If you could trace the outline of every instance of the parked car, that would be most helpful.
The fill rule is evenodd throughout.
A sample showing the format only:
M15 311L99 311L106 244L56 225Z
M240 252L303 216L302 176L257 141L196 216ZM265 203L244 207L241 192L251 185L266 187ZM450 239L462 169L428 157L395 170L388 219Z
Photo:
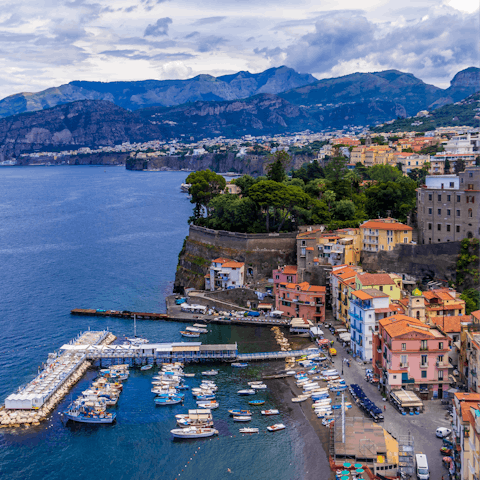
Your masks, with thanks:
M451 434L452 430L448 428L444 427L440 427L436 429L436 436L439 438L443 438L448 436Z

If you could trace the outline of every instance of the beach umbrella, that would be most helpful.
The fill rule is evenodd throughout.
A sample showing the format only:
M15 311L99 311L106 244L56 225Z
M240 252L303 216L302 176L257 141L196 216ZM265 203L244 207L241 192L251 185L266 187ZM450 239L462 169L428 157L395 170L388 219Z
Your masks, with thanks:
M356 472L359 473L364 473L364 470L362 468L358 468L357 470L356 468Z
M349 477L345 475L346 476L342 476L341 479L342 480L349 480Z
M346 461L343 465L343 467L348 468L350 468L352 466L351 463L347 462Z
M356 463L354 464L354 468L358 469L361 468L362 468L362 464Z

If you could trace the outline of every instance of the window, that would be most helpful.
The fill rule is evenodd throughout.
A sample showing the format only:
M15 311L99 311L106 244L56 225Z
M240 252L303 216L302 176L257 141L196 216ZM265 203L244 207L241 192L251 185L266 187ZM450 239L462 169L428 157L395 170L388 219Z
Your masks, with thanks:
M438 194L438 200L440 203L442 198L441 194Z
M380 285L379 290L383 292L383 286L381 286Z
M406 350L406 343L402 343L401 345L401 349L404 350Z
M457 202L460 202L461 200L461 199L460 195L457 195Z
M447 216L450 216L451 214L451 210L449 209L447 209Z
M408 356L406 355L401 355L400 359L401 365L405 365L407 364Z
M425 350L426 348L427 350L427 340L421 340L421 344L420 348Z
M459 217L460 217L460 210L456 210L456 216Z
M441 215L441 209L438 209L438 215Z
M443 380L443 370L439 370L438 373L438 380Z
M433 209L431 208L428 209L428 214L432 215L431 214L433 213Z
M390 291L393 291L393 286L390 286Z
M428 356L426 355L421 355L421 364L422 368L424 366L428 366Z
M443 355L439 355L438 358L438 362L443 363L444 356Z
M443 348L443 342L439 342L439 349L442 350ZM442 357L441 361L443 361L443 356L441 356ZM440 361L440 357L439 358Z
M279 275L276 275L276 279L278 280L279 279Z
M454 186L454 182L450 182L450 188L453 188ZM448 197L450 197L449 195Z
M450 232L451 230L451 225L447 224L446 227L447 232Z
M468 216L470 219L473 215L473 212L471 208L468 210Z
M460 226L457 225L456 228L456 232L459 233L460 233Z
M428 230L432 230L432 224L430 223L428 223Z
M404 242L405 244L408 243L408 238L406 237L404 237Z
M426 378L427 374L427 371L425 370L424 369L421 373L421 378Z
M433 195L431 194L428 195L428 200L431 201L432 201L432 199Z
M451 200L451 195L447 195L447 201L450 202Z
M301 256L305 256L306 252L306 249L305 248L301 248Z
M396 379L397 376L395 375L393 375L393 379Z
M469 172L469 177L472 178L473 177L473 173L471 172Z
M440 231L441 231L441 224L437 224L437 230Z

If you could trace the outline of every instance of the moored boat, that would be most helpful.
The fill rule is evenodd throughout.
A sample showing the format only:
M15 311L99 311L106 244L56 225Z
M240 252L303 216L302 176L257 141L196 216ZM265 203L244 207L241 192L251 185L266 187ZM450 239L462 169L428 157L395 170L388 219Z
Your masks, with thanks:
M307 395L300 395L300 396L293 398L292 397L292 402L296 403L301 402L302 402L308 399L310 397Z
M267 385L262 383L260 384L254 384L250 386L254 389L257 390L267 389Z
M184 331L180 331L180 334L185 337L190 338L199 338L200 334L201 333L196 332Z
M77 403L73 403L64 413L63 411L63 416L69 420L80 423L99 424L110 424L114 422L116 418L116 413L108 413L104 411L96 411L92 408L86 407L83 405Z
M247 415L234 415L233 417L233 421L240 422L246 422L251 421L252 417Z
M278 409L270 409L268 410L262 410L261 413L263 415L269 416L272 415L276 415L280 413Z
M218 370L211 369L213 370L204 371L203 370L202 375L207 376L213 376L218 374Z
M215 428L189 427L187 428L183 428L175 429L171 430L171 434L172 434L174 438L184 439L193 438L199 438L210 437L219 433Z
M265 400L252 400L248 402L249 405L258 406L265 404Z
M236 393L241 396L253 395L257 392L253 389L242 389L244 390L240 390Z
M244 415L251 416L252 414L253 413L248 410L232 409L233 410L228 410L231 416L240 416Z
M163 406L168 405L173 405L178 404L183 402L183 398L179 397L156 397L154 400L155 404Z
M259 433L259 428L247 427L239 429L240 434L241 433Z
M143 366L139 369L142 371L146 371L151 369L152 367L153 369L153 364L148 364Z
M248 367L248 363L245 363L235 362L230 365L234 368L244 368Z
M275 424L271 426L269 426L268 425L267 430L272 431L270 432L282 430L286 428L284 424Z

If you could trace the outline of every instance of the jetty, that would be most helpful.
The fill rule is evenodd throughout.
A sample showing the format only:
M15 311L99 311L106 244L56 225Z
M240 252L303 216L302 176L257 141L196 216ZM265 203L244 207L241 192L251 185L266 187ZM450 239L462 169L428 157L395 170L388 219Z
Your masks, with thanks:
M105 317L112 317L130 319L134 319L161 320L165 320L169 319L168 315L164 313L133 312L125 310L121 311L115 310L93 309L86 309L77 308L70 310L72 315L90 316Z
M36 425L43 421L91 365L85 354L79 351L63 349L61 353L50 353L46 363L34 379L6 398L4 407L0 409L0 427L14 427ZM80 334L67 345L73 346L84 345L89 347L98 346L105 346L113 342L117 338L108 331L87 331Z
M237 354L237 361L247 362L254 361L273 360L289 358L294 358L308 355L319 350L316 348L310 348L310 349L291 351L285 351L269 352L257 353Z

